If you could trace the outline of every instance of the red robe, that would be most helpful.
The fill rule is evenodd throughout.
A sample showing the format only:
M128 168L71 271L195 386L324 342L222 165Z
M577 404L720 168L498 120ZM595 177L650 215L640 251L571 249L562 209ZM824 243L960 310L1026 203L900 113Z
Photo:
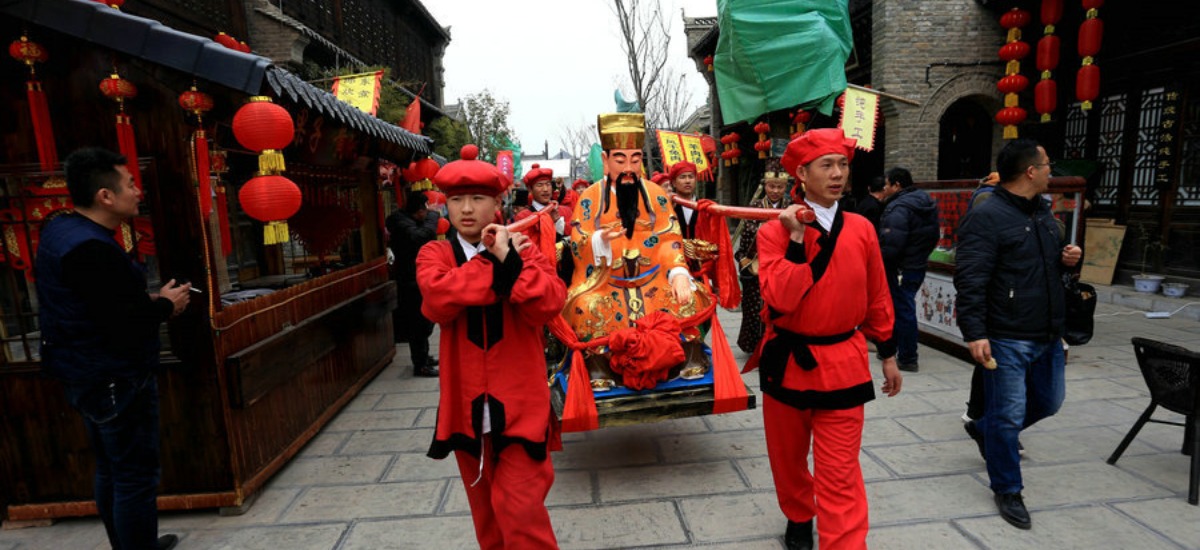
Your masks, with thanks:
M559 205L558 210L561 217L564 221L564 231L563 235L569 237L571 234L571 227L570 222L572 213L572 209L563 205ZM518 212L514 217L513 221L515 222L538 214L533 209L532 202L529 207Z
M529 247L519 254L511 251L501 265L486 251L467 261L458 239L430 242L420 250L417 260L417 280L424 299L421 313L441 327L440 348L441 390L436 431L428 456L443 459L452 450L463 450L478 458L481 444L481 426L485 396L489 409L493 440L497 454L511 443L521 444L532 459L544 459L550 435L550 397L546 379L543 326L559 313L565 301L566 288L536 247Z

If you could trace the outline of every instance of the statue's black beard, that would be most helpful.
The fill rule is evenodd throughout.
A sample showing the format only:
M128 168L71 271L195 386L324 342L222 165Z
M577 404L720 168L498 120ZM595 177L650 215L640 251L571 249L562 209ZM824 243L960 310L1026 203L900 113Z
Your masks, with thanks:
M638 203L641 198L641 187L637 184L638 178L635 173L624 172L617 175L616 194L618 212L626 238L631 238L634 231L639 211ZM613 178L608 176L607 186L613 185Z

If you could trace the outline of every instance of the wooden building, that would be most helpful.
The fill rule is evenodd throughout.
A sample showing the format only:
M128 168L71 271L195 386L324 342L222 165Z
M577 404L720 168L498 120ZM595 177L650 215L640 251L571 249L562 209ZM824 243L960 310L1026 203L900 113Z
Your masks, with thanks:
M188 278L200 290L185 313L168 323L163 333L165 372L160 376L162 457L159 509L242 506L395 355L390 314L396 296L384 257L381 217L390 194L382 189L377 164L382 159L403 165L430 151L430 141L353 109L261 56L234 51L205 38L87 0L16 0L0 4L0 34L14 41L24 34L47 49L49 59L35 66L47 99L58 155L87 145L117 149L116 104L101 95L97 84L115 71L138 87L138 94L124 103L132 122L145 193L141 214L124 234L124 244L144 262L152 286L171 278ZM0 224L5 240L0 287L0 515L10 521L92 514L92 460L81 420L66 402L59 384L40 373L35 274L31 270L38 226L53 211L65 208L61 167L41 168L26 89L29 69L10 58L0 65ZM257 170L257 157L237 143L230 126L234 113L250 96L267 95L291 112L296 138L284 151L288 176L303 190L303 207L290 221L292 241L264 246L261 224L242 213L236 192ZM203 119L213 153L213 189L227 197L226 216L201 214L192 140L197 121L177 104L179 94L193 86L213 97L215 106Z

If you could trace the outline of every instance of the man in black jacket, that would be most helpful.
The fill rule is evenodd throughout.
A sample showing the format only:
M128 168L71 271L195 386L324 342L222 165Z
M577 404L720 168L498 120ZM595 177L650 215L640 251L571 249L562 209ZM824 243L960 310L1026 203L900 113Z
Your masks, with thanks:
M96 461L94 496L111 547L125 549L170 549L179 541L177 535L158 536L156 496L159 479L159 407L156 375L159 365L159 327L162 322L185 311L192 286L170 280L155 294L148 294L144 269L112 238L117 226L137 215L142 192L135 184L124 156L97 147L74 151L64 162L67 184L75 211L53 218L42 228L36 263L42 361L45 373L62 381L69 401L82 417Z
M877 176L868 184L868 193L855 207L855 212L865 217L877 228L878 228L885 202L888 198L888 194L885 190L885 178L882 176Z
M940 235L937 203L927 192L916 188L910 173L907 169L896 167L887 172L885 188L891 193L879 221L879 241L895 312L894 338L897 345L899 369L913 373L918 371L918 331L915 306L915 298L924 280L930 254L936 245Z
M1041 194L1047 192L1052 164L1043 148L1031 139L1017 139L1006 144L996 159L1001 182L992 198L972 208L959 225L955 280L958 323L974 360L985 366L984 384L986 409L983 416L966 424L966 430L976 442L986 462L991 486L1000 515L1013 526L1028 530L1032 523L1020 493L1023 488L1018 451L1018 438L1020 431L1057 412L1065 397L1064 360L1061 339L1064 325L1065 303L1060 274L1063 266L1075 266L1083 254L1079 247L1069 243Z
M438 376L437 358L430 358L428 341L433 329L433 324L421 314L422 297L416 281L416 261L417 253L423 245L435 239L439 214L426 209L427 197L423 192L411 191L406 195L404 208L393 213L384 221L389 234L389 246L394 256L391 276L397 285L398 300L397 309L393 312L394 332L398 343L407 337L415 376L433 377Z

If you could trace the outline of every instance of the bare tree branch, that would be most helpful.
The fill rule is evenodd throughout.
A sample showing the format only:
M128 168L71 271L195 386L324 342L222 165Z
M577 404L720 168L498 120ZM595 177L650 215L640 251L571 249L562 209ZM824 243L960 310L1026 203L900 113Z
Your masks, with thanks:
M677 129L691 112L693 96L686 86L685 76L669 65L669 49L672 37L672 21L665 17L658 0L612 0L612 11L617 18L628 69L628 81L638 102L646 116L647 129L664 128Z

